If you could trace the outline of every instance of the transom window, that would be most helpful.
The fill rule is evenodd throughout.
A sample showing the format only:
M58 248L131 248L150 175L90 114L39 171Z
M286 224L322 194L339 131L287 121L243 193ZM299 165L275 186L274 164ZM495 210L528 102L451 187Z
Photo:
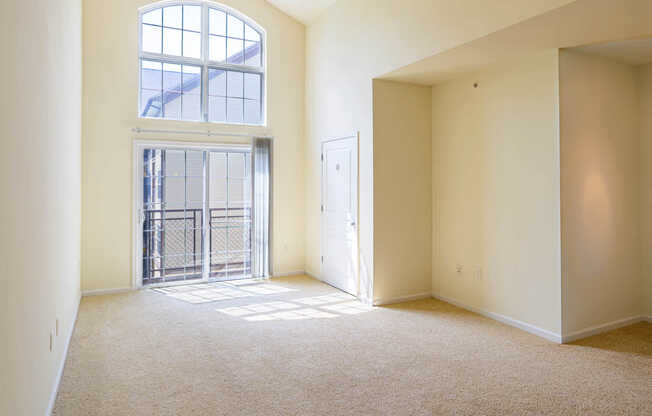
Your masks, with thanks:
M139 113L141 117L237 124L260 125L264 123L264 32L250 20L229 9L210 2L184 2L176 4L167 2L163 5L147 7L140 12L140 96Z

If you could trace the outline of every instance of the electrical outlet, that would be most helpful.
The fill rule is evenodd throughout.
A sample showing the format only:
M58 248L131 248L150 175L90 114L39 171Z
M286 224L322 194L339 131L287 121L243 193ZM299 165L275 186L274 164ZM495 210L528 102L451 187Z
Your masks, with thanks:
M463 272L463 265L462 265L458 263L456 266L456 271L459 275L460 274Z
M481 281L483 278L483 272L482 268L478 267L474 272L475 278L476 280Z

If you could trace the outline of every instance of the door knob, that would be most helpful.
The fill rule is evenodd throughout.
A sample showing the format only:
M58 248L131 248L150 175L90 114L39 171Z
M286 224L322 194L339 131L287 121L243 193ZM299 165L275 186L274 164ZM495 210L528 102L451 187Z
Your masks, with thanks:
M349 224L353 227L357 226L356 225L356 222L354 221L353 221Z

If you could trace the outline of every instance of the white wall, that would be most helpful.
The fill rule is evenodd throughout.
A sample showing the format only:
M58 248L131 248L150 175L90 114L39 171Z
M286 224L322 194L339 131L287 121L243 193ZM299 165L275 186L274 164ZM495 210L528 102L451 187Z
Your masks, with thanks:
M0 207L0 277L2 285L0 292L0 358L0 415L45 415L54 391L58 372L63 364L66 341L72 330L80 293L81 215L81 0L21 0L0 2L0 54L3 58L0 73L1 98L0 133L2 148L0 155L0 193L3 197ZM54 339L53 352L49 351L49 335L54 329L59 318L59 334Z
M374 232L375 286L374 301L382 303L400 298L431 293L432 257L432 181L431 168L432 116L431 103L432 91L430 87L379 80L373 80L374 173Z
M641 171L640 192L641 244L641 268L643 289L643 313L652 318L652 190L652 63L637 68L639 84L640 104L640 167Z
M561 176L563 279L563 333L568 334L594 326L641 315L641 304L639 210L639 109L637 79L634 68L606 59L563 50L560 55Z
M504 0L487 7L485 0L462 0L458 1L436 0L348 0L337 2L308 28L306 45L307 141L305 158L306 174L306 270L317 275L319 270L320 167L319 158L321 141L360 132L360 184L359 195L360 269L361 282L372 282L374 266L373 151L372 79L397 68L488 34L515 23L571 2L570 0ZM363 287L363 296L371 297L371 287Z
M268 133L274 136L274 159L273 242L273 268L275 275L304 270L304 188L304 176L298 173L304 171L305 27L262 0L226 0L222 2L255 20L267 31L267 128L223 126L213 124L138 119L138 8L151 3L146 0L84 0L83 21L84 46L83 147L83 291L131 287L132 278L132 232L132 128L138 126L143 128L250 132L254 134ZM140 139L156 139L223 142L238 141L230 138L171 135L141 135Z
M560 300L561 294L559 216L558 54L556 49L528 56L464 78L433 87L432 109L433 163L433 293L485 311L500 314L557 334L561 331Z

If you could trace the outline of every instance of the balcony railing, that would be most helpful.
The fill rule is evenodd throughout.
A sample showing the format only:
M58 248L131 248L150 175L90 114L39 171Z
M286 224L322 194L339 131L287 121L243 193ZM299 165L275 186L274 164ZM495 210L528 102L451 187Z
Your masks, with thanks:
M204 253L202 247L203 209L152 209L144 211L143 246L143 284L147 284L186 280L201 279L203 275ZM229 280L250 277L251 273L251 207L241 208L213 208L209 210L210 220L208 231L210 265L208 273L210 280Z

